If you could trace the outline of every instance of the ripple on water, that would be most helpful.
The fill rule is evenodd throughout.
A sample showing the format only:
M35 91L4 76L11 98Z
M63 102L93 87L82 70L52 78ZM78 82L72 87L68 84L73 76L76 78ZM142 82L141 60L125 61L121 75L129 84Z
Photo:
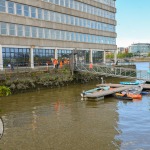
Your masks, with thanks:
M148 96L144 96L142 100L137 102L130 102L124 103L121 101L118 102L118 106L117 111L119 116L118 123L118 130L121 130L121 134L117 135L116 138L117 139L121 141L121 144L120 149L126 150L133 149L142 149L146 150L150 149L150 137L149 139L150 131L150 97Z

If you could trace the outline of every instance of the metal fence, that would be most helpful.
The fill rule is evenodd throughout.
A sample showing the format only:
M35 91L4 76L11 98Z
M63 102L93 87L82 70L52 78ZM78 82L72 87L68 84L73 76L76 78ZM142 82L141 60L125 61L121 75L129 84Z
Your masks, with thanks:
M80 63L76 65L76 71L80 71L94 73L107 76L118 77L123 78L136 79L141 80L150 81L150 73L148 71L144 70L139 70L127 68L113 66L103 65L93 65L93 68L91 69L89 68L89 64L82 64Z

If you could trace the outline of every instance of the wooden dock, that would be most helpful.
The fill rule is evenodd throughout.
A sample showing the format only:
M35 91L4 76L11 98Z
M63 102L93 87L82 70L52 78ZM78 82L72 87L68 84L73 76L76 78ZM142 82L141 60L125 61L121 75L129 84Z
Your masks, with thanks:
M114 84L100 84L95 86L98 86L96 87L105 86L110 86L110 88L114 88L114 89L102 91L98 91L84 96L86 97L84 98L91 99L89 98L93 99L97 99L105 96L111 95L115 93L120 92L131 89L132 88L139 86L137 85L128 85ZM150 84L144 84L142 85L143 89L150 90Z
M130 88L140 86L138 85L124 85L118 84L114 84L108 83L110 84L100 84L96 85L96 87L105 86L110 86L112 88L118 88L127 86L130 87ZM141 84L141 85L143 88L144 91L146 88L146 90L150 90L150 84Z

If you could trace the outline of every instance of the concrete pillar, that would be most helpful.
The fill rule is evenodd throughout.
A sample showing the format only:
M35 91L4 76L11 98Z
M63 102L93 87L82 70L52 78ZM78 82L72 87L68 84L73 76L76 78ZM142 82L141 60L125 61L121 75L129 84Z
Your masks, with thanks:
M104 52L103 57L103 62L105 65L106 61L106 53L104 49L104 51L103 54Z
M114 53L114 62L116 65L117 59L117 50L115 50Z
M58 51L56 47L55 50L55 59L58 59L58 56L57 51Z
M89 61L92 63L93 63L93 51L94 50L90 49Z
M0 45L0 70L3 70L3 60L2 49L2 45Z
M31 68L34 68L34 60L33 47L31 47L30 50L30 64Z

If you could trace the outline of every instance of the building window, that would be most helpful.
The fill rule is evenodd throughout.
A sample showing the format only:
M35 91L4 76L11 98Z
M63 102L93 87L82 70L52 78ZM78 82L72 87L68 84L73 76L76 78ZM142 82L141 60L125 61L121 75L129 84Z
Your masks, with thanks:
M59 0L55 0L55 4L58 4L59 6Z
M59 13L55 13L55 21L57 22L61 22L60 15Z
M36 18L36 8L35 7L31 7L31 16L32 18Z
M43 38L44 37L43 34L43 29L42 28L38 28L38 36L39 38Z
M89 59L90 51L84 50L78 50L78 54L77 58L78 62L82 62L84 64L85 63L89 63Z
M80 18L69 15L59 13L46 10L39 8L32 7L30 6L24 5L17 3L9 2L8 0L8 12L11 13L15 13L18 15L23 15L29 17L41 19L43 19L47 21L52 21L60 23L62 23L66 24L79 26L84 27L91 28L99 30L109 31L111 32L115 32L115 26L113 25L102 23L86 19L82 18ZM5 8L5 2L6 1L2 0L0 2L0 7L2 10L0 11L3 11L2 7L3 8ZM79 3L80 4L79 7L81 11L83 7L86 8L86 4ZM101 15L105 12L100 10L99 9L98 13L100 13ZM89 8L92 7L88 5L87 7L89 10L93 10ZM14 10L14 8L16 8L16 12ZM94 13L98 12L94 10L95 11ZM101 24L101 27L98 25ZM72 1L70 4L73 3ZM68 4L70 3L68 2L67 2ZM93 7L91 8L96 8L94 7ZM78 5L78 3L76 4ZM24 10L24 14L23 12Z
M50 35L51 39L56 39L56 34L55 30L50 30Z
M29 16L29 6L25 5L24 6L24 16L30 17Z
M44 20L49 20L49 11L45 10L44 11Z
M16 4L16 14L18 15L22 15L22 5L20 4Z
M25 35L26 37L30 37L30 26L25 26Z
M14 14L14 3L12 2L8 2L8 13Z
M65 15L63 14L61 14L60 20L61 18L61 23L65 23Z
M65 40L65 32L63 31L61 31L61 40Z
M45 39L49 39L50 38L49 29L44 29L45 34L43 35L45 35Z
M3 54L3 63L4 67L7 67L8 65L8 63L13 63L14 66L19 66L23 67L25 66L29 66L29 58L30 54L29 56L30 49L26 48L4 48L3 46L2 50Z
M95 51L91 52L93 53L93 63L102 63L103 61L103 51Z
M5 23L1 23L1 33L2 35L6 35L7 33L7 24Z
M21 25L16 25L18 24L11 25L8 23L3 23L2 21L0 28L1 26L1 32L2 36L4 34L20 36L36 38L44 38L60 40L74 41L81 42L98 43L111 44L115 44L116 42L115 38L107 37L103 36L99 36L95 35L87 34L72 32L57 30L49 29L45 28L41 28ZM15 26L17 30L16 34L14 34L15 30ZM30 27L31 29L31 35L30 32ZM8 33L6 32L9 31ZM45 32L48 31L47 33Z
M59 49L57 52L58 59L59 61L62 60L69 59L70 55L72 52L73 51L69 50Z
M68 7L69 9L69 0L65 0L65 7Z
M37 36L37 28L36 27L32 27L32 33L31 31L32 35L32 38L36 38Z
M23 26L21 25L17 25L17 36L23 36Z
M5 12L6 10L6 0L0 0L0 12Z
M100 9L101 8L94 7L90 5L80 2L72 0L64 0L66 1L62 0L42 0L44 1L53 3L59 5L74 9L81 11L83 11L87 13L103 17L113 19L115 19L115 13L114 13ZM109 4L107 1L107 6ZM105 0L103 3L105 3L106 4ZM114 4L113 7L115 6Z
M34 51L34 65L37 66L45 66L47 62L49 65L52 65L52 59L54 59L55 55L54 50L52 49L34 49L33 53Z
M71 36L71 41L72 41L76 40L74 38L74 33L72 31Z
M42 13L42 9L38 8L38 19L43 19Z
M13 24L9 24L9 35L16 35L15 30L16 32L15 28L15 25Z

